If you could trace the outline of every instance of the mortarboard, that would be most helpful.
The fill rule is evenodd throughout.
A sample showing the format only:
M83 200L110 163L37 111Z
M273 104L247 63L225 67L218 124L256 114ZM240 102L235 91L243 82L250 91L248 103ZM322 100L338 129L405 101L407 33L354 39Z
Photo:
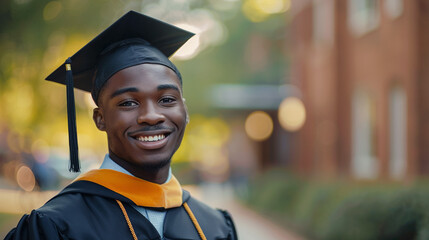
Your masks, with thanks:
M67 85L67 108L69 135L70 159L70 171L79 172L80 168L78 156L78 149L76 127L76 122L74 96L74 87L92 93L93 100L97 103L99 93L101 89L110 77L117 72L125 68L144 63L153 63L165 65L173 70L181 80L180 71L167 59L176 51L194 34L169 24L133 11L130 11L124 15L78 51L45 79L51 81Z

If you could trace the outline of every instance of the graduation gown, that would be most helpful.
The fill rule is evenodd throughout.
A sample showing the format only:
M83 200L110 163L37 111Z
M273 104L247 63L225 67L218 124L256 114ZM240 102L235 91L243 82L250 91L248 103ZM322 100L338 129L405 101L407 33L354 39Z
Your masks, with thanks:
M198 226L208 240L237 239L232 219L227 212L213 209L195 199L186 191L181 189L180 185L174 177L166 184L159 185L145 181L141 179L111 170L101 169L91 171L79 178L40 208L21 218L16 228L12 229L6 237L5 240L16 239L46 240L57 239L116 239L134 239L126 219L126 214L138 240L162 240L154 226L131 205L135 204L157 210L166 211L163 232L165 239L196 240L201 238L197 230ZM123 205L127 213L123 212L118 204L118 199ZM190 208L191 213L187 212L186 207ZM191 215L195 216L193 221Z

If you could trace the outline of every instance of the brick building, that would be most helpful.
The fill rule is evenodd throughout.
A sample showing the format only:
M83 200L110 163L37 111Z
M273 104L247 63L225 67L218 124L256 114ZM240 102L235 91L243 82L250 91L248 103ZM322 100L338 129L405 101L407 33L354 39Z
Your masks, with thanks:
M305 174L327 177L342 176L363 179L394 179L403 180L429 174L429 0L293 0L291 9L292 35L291 51L292 55L292 67L291 82L301 89L308 114L306 123L299 135L299 153L295 163L298 170Z

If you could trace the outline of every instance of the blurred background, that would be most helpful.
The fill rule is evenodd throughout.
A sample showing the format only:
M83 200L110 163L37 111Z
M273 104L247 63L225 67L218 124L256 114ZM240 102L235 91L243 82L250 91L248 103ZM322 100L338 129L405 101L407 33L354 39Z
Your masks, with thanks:
M1 0L0 5L0 237L4 236L18 221L21 216L40 206L78 175L68 172L68 146L65 86L43 80L46 76L118 18L131 9L162 20L196 33L194 37L171 58L184 78L184 93L191 117L181 146L173 160L173 172L185 187L214 206L228 209L233 214L241 239L429 239L429 146L429 68L429 0L119 0L57 0ZM90 94L76 90L77 125L82 172L98 168L107 151L107 142L104 133L97 130L92 121L93 102Z

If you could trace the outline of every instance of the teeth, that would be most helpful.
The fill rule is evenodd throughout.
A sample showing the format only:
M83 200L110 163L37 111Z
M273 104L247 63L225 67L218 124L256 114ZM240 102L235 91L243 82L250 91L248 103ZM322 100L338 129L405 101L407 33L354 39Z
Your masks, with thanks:
M161 140L165 138L165 135L161 134L160 135L148 136L140 136L137 138L139 141L146 142L152 142Z

